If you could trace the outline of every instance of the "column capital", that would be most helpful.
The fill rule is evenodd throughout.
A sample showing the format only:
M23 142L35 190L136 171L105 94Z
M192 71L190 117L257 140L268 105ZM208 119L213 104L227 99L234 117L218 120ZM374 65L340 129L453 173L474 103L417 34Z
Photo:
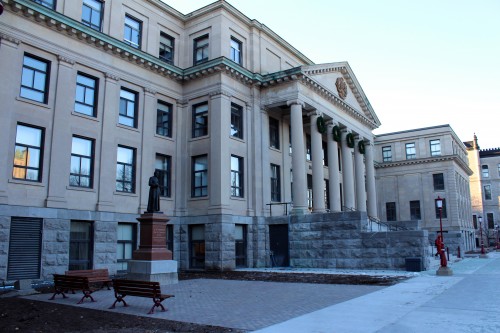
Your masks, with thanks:
M153 87L145 87L143 88L146 95L147 94L154 96L156 95L157 91L152 88Z
M296 100L290 100L286 102L287 104L287 106L295 105L299 105L303 108L305 107L305 103L302 101L298 99L294 99Z
M228 91L222 89L218 89L210 92L209 93L210 98L214 98L220 96L220 95L225 96L229 98L233 97L232 96Z
M189 101L188 99L177 99L176 101L177 107L184 107L188 105Z
M75 64L75 60L72 59L64 55L58 55L58 59L60 64L64 64L73 66Z
M121 79L118 76L113 73L107 72L106 71L105 76L106 80L109 81L118 81Z
M311 117L314 116L320 116L323 114L317 110L313 110L313 111L307 113L307 116Z

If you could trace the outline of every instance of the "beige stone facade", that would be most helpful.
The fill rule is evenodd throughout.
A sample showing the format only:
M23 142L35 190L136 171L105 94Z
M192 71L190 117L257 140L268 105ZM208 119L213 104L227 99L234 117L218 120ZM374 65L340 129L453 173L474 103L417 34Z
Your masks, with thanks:
M148 180L156 168L162 172L163 193L160 209L171 218L168 234L168 243L181 269L196 268L227 269L270 265L267 217L271 215L322 213L327 211L358 210L377 218L373 141L372 131L381 124L347 62L317 65L260 22L250 19L223 0L217 1L186 16L157 0L60 0L54 1L4 0L5 10L0 19L0 74L3 88L0 92L0 138L4 144L0 148L0 279L48 278L69 268L106 267L113 273L124 269L132 250L137 244L137 216L147 208ZM18 264L26 258L30 258L26 264Z
M377 135L375 141L376 178L379 216L382 221L396 222L396 224L412 226L416 224L409 221L418 221L418 227L429 231L430 243L433 244L440 227L439 211L436 207L436 199L439 197L445 200L442 211L441 221L444 234L445 243L456 256L460 245L461 252L471 250L475 247L469 177L472 185L473 172L469 164L468 156L466 148L449 125L437 126Z

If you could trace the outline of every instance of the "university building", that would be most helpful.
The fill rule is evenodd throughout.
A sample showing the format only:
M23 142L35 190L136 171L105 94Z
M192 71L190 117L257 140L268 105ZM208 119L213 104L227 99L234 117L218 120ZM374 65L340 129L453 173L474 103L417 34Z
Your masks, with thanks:
M167 245L181 269L225 269L270 266L270 246L276 228L269 224L273 216L302 215L356 210L376 220L379 210L387 215L386 206L378 203L375 182L375 160L380 160L379 171L387 164L376 153L372 131L381 124L347 62L316 64L264 25L222 0L185 15L158 0L3 0L4 11L0 18L0 76L2 80L0 126L0 232L0 279L47 279L68 269L109 268L110 273L125 271L138 237L137 217L147 209L148 179L158 169L162 188L161 209L170 219L167 229ZM460 156L441 162L457 169L447 173L444 194L450 208L452 186L461 186L470 169L460 163ZM465 215L453 216L450 210L449 225L466 237ZM443 153L450 154L455 147L453 135L438 135ZM421 194L414 199L431 206L434 199ZM395 158L402 148L391 141ZM396 185L383 179L384 186Z

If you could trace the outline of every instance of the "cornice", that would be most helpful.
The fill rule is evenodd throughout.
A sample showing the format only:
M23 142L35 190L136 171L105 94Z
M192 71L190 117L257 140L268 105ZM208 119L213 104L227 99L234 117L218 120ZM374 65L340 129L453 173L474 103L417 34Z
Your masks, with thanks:
M457 155L448 155L444 156L436 157L405 160L390 162L375 162L375 168L389 168L403 166L423 164L433 163L440 162L445 162L449 161L457 163L460 167L462 169L470 176L474 173L467 164Z

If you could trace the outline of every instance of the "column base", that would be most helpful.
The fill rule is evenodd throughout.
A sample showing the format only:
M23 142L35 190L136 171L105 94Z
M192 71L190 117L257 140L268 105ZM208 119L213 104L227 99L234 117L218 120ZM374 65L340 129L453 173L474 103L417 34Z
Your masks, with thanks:
M444 267L442 266L436 271L436 275L439 276L451 276L453 275L453 271L448 267Z
M152 281L159 282L160 285L177 284L178 282L177 261L173 260L155 260L151 261L145 260L130 260L128 263L127 278L133 280Z
M479 258L489 258L488 254L484 253L486 254L480 254Z

